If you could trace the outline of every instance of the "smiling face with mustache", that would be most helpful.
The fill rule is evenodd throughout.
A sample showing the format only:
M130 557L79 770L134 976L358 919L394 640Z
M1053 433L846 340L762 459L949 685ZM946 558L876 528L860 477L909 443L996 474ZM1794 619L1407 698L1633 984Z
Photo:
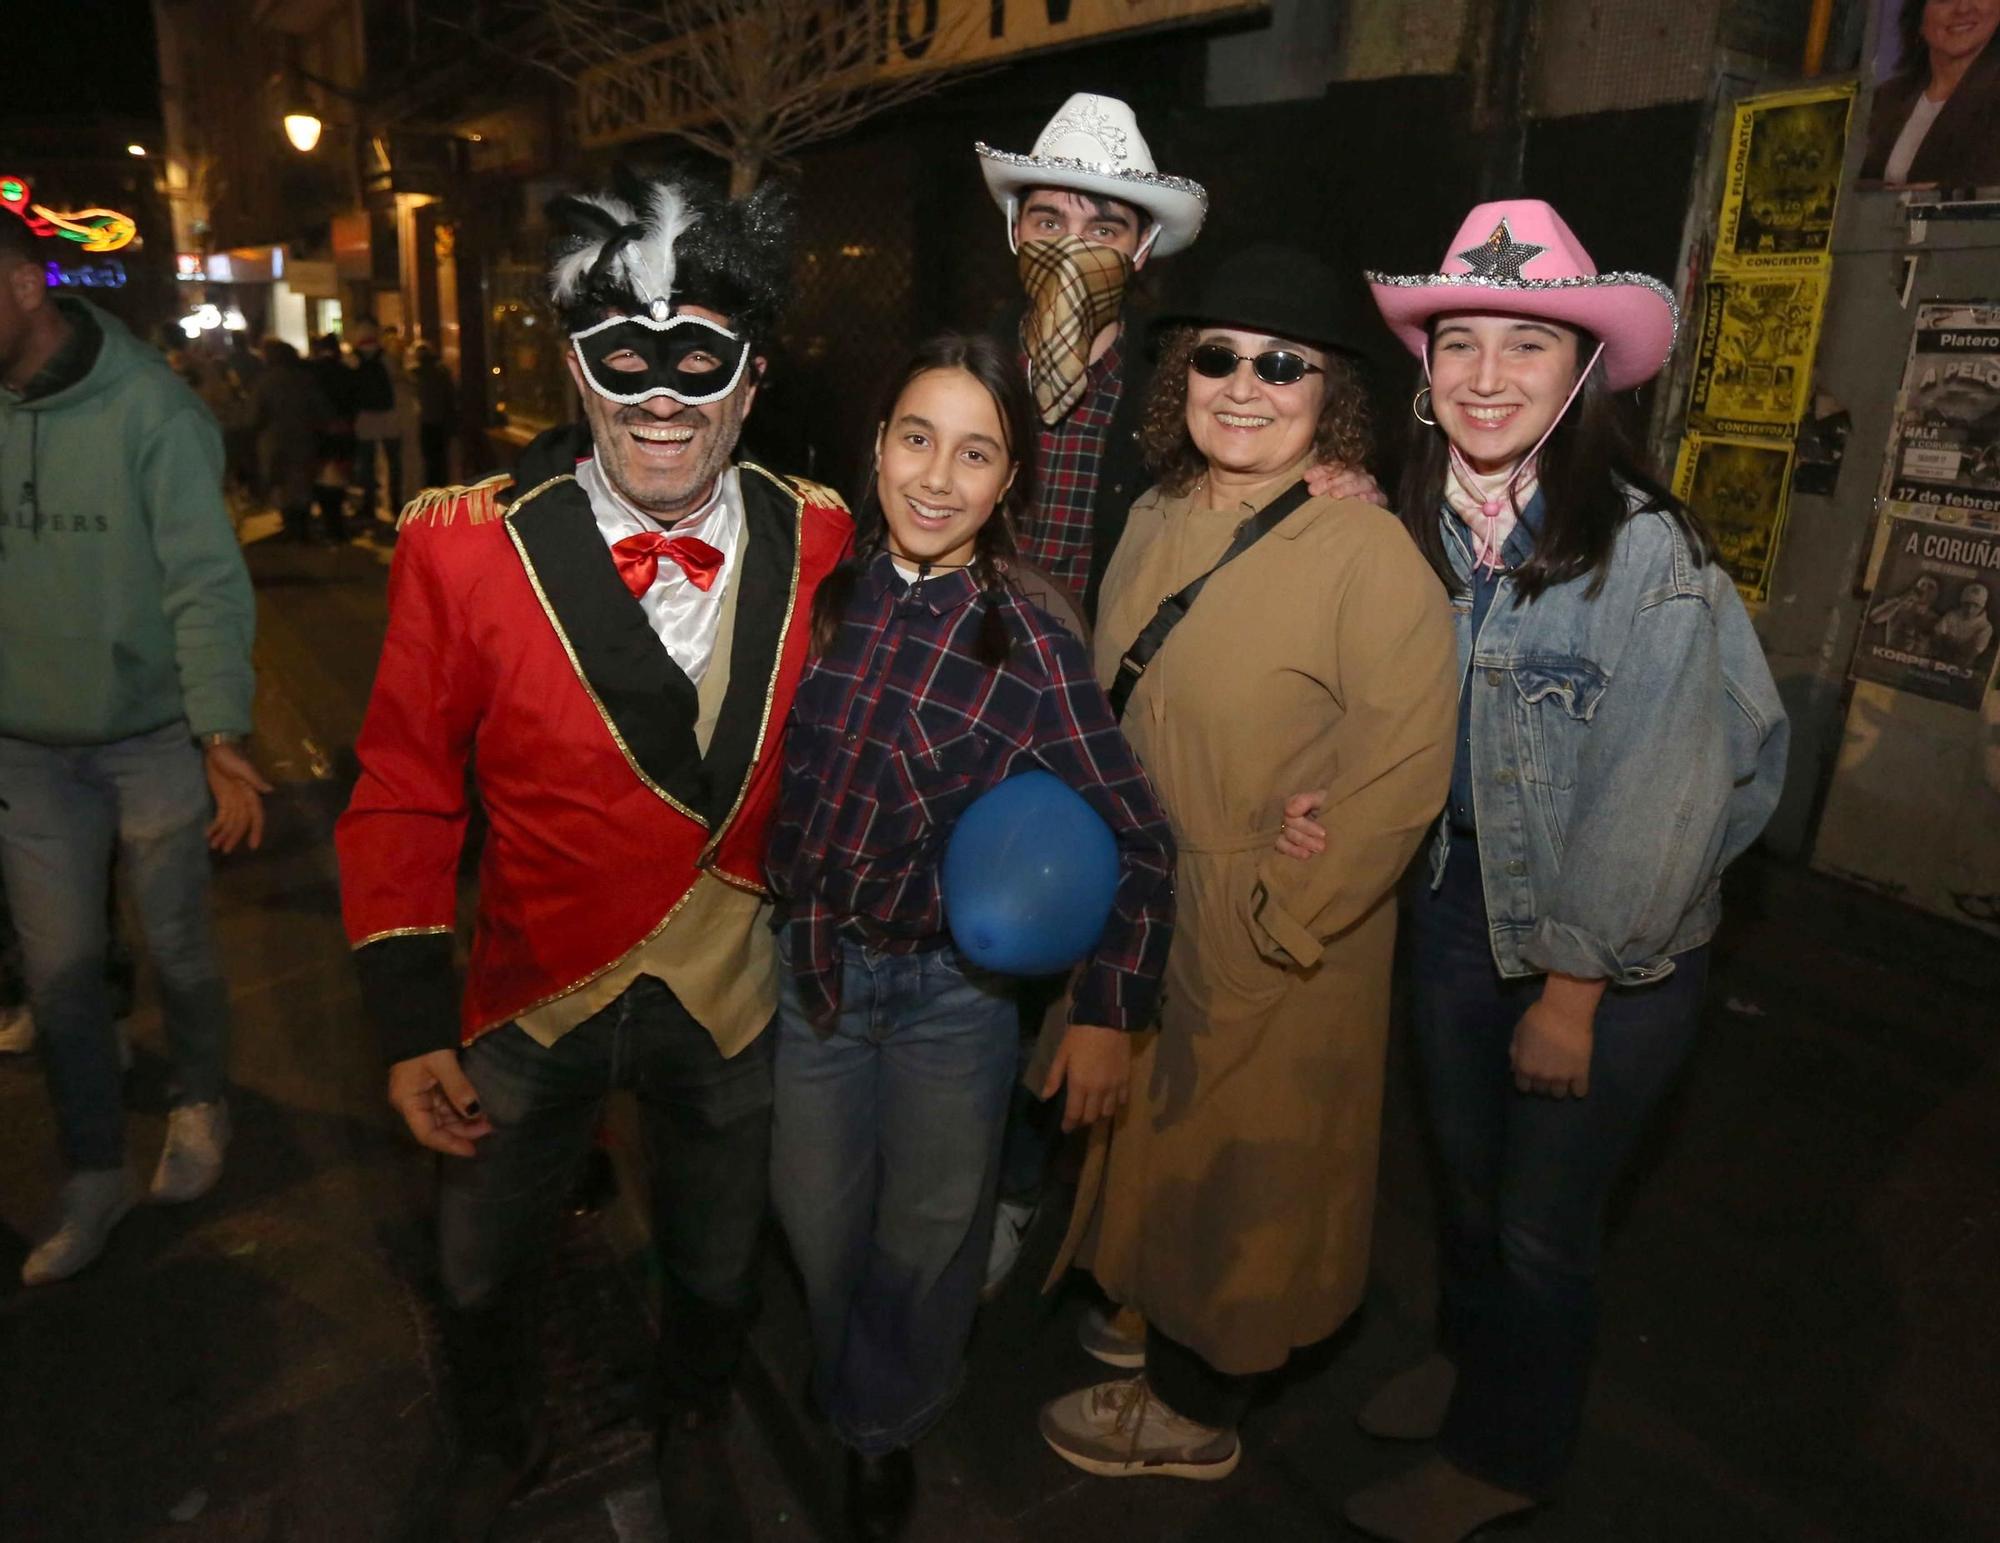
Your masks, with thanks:
M753 404L764 361L755 357L734 392L716 401L693 407L662 395L633 405L608 401L589 386L572 348L566 356L593 438L598 464L614 488L633 505L667 525L703 506L734 453L743 423ZM697 305L682 305L679 312L730 327L729 317ZM616 354L604 362L610 370L644 371L646 362L633 353L628 362ZM699 366L699 359L692 355L681 363L684 370Z

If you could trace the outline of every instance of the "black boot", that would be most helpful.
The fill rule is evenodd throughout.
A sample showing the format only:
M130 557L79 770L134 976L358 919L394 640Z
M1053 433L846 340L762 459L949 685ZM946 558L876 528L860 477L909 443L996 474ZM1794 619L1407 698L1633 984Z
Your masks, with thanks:
M456 1439L453 1458L431 1498L419 1535L430 1543L483 1543L514 1496L533 1485L547 1458L547 1431L532 1373L531 1342L520 1313L503 1306L465 1310L446 1308L440 1314Z
M656 1464L668 1537L706 1543L749 1543L751 1532L723 1436L728 1411L681 1405L664 1410L656 1438Z
M915 1493L914 1461L911 1451L905 1447L874 1458L851 1451L847 1454L845 1513L850 1543L893 1543L904 1534Z

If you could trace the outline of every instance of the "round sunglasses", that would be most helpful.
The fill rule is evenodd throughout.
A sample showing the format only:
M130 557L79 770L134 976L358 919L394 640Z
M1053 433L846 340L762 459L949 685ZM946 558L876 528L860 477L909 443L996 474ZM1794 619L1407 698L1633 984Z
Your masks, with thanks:
M1241 355L1222 343L1207 343L1196 346L1190 357L1191 367L1199 374L1212 380L1229 377L1243 359L1249 359L1257 378L1267 384L1280 386L1297 383L1310 373L1324 373L1323 367L1308 362L1299 354L1286 350L1269 350L1253 356Z

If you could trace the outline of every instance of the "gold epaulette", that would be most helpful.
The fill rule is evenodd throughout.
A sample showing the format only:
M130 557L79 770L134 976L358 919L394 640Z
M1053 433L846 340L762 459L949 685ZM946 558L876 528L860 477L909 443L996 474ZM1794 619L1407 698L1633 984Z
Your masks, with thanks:
M448 525L462 512L470 524L484 523L499 517L502 511L501 494L513 486L512 473L501 472L465 486L447 486L424 490L406 505L397 521L397 529L425 522Z
M785 479L791 487L809 502L819 506L835 508L847 513L848 507L840 493L830 487L799 476L787 475Z

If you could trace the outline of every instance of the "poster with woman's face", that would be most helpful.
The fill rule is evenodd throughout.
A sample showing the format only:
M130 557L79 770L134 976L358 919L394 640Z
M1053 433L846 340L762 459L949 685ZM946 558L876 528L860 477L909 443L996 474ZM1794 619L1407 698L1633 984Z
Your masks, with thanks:
M1994 40L2000 29L2000 0L1880 0L1873 71L1875 87L1860 181L1876 186L1936 188L1951 191L2000 187L2000 48Z

